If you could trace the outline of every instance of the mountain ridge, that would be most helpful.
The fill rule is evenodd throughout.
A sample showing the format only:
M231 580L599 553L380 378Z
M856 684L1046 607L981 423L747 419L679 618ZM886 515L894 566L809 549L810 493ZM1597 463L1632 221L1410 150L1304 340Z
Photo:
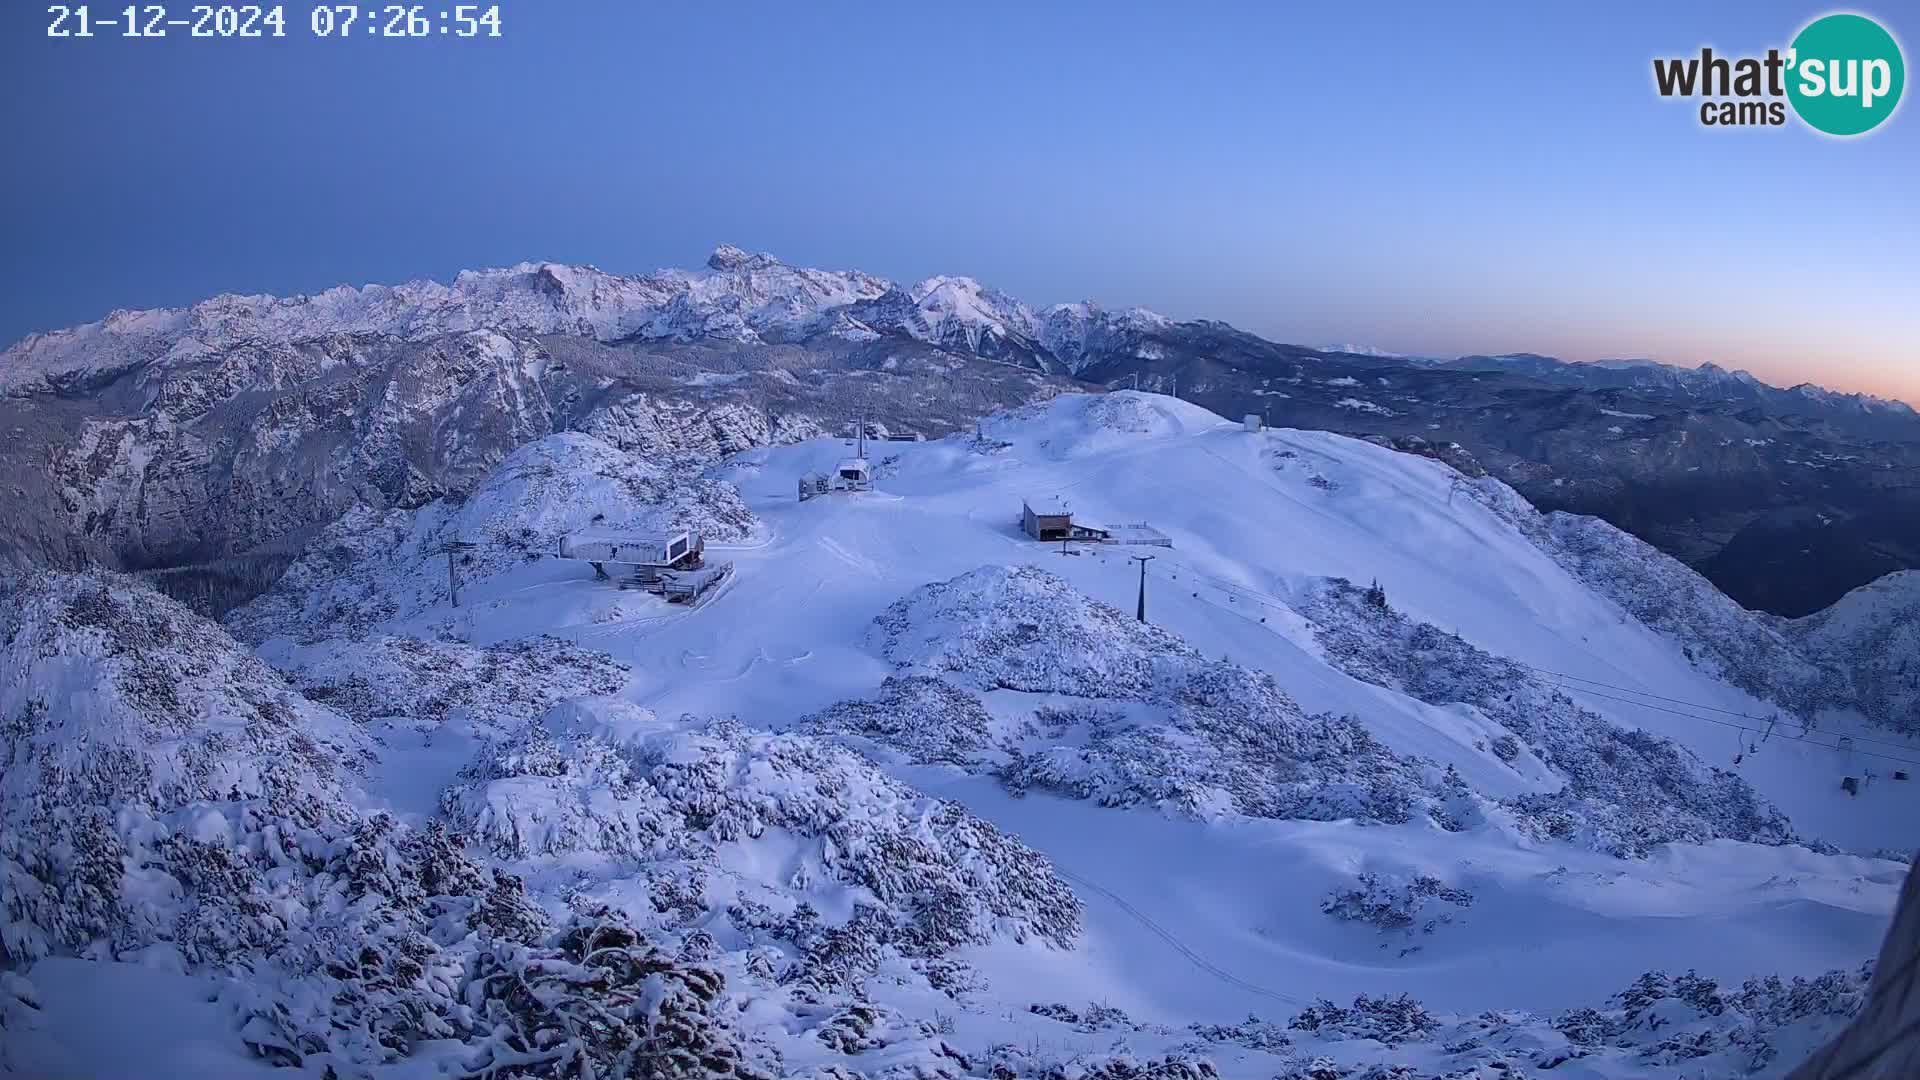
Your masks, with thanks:
M1256 336L1217 319L1176 320L1143 307L1110 309L1088 300L1035 307L969 276L940 274L905 285L857 270L827 270L791 265L770 254L721 243L698 271L669 267L638 273L614 273L590 264L533 259L508 266L460 270L450 283L424 276L395 283L341 284L311 294L222 293L186 306L114 310L98 320L26 335L0 351L0 391L20 384L8 375L20 361L104 334L144 337L227 330L227 343L257 338L289 342L336 333L399 333L414 339L481 327L551 333L588 330L605 340L631 336L678 340L739 335L765 343L768 333L824 331L837 309L863 306L896 289L920 311L920 323L885 323L884 304L878 312L885 329L917 330L924 340L940 341L949 323L976 347L980 334L1026 338L1066 360L1082 345L1090 326L1106 321L1139 329L1208 324ZM1575 380L1597 371L1643 374L1694 391L1734 386L1801 395L1818 402L1917 415L1912 404L1863 392L1836 390L1808 381L1783 387L1709 361L1690 366L1642 358L1571 361L1536 353L1466 354L1453 357L1417 356L1356 344L1301 346L1261 337L1266 342L1323 354L1402 360L1422 366L1464 368L1486 365L1555 373ZM508 302L524 293L550 300L546 310ZM334 323L296 317L313 307L334 315ZM709 274L732 276L738 287L714 287ZM700 320L707 307L738 319ZM475 302L487 302L489 319L475 322ZM252 333L232 333L250 322L261 325ZM441 317L416 323L422 310Z
M467 489L516 446L559 430L621 431L614 441L681 458L868 426L937 437L990 412L1070 389L1136 387L1184 396L1220 414L1462 451L1544 508L1597 515L1688 561L1744 606L1804 616L1884 573L1920 566L1920 421L1906 407L1807 386L1781 389L1710 364L1689 370L1640 361L1569 363L1531 354L1428 360L1281 345L1216 320L1176 321L1142 308L1109 309L1087 302L1036 308L967 276L933 276L907 286L856 270L813 270L727 244L700 269L625 275L549 261L293 297L227 294L183 308L117 312L95 323L30 337L0 353L0 423L16 435L0 452L0 479L28 510L0 534L0 559L144 569L286 554L368 493L401 508Z

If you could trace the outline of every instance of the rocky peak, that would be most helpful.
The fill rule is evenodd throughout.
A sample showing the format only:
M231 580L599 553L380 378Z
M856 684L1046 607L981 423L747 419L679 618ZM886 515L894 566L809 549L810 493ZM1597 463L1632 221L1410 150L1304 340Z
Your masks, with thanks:
M777 258L767 253L752 253L731 244L722 244L714 250L707 261L708 268L718 272L740 272L763 271L783 266Z

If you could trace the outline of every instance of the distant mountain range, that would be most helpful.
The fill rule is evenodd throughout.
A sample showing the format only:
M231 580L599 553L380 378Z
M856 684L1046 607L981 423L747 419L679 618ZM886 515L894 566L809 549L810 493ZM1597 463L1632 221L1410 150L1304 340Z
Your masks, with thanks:
M1174 392L1227 415L1260 414L1272 423L1372 436L1493 472L1543 507L1597 514L1691 563L1744 605L1802 615L1885 573L1920 564L1920 418L1909 405L1806 385L1781 389L1710 364L1688 369L1641 361L1570 363L1532 354L1408 359L1354 344L1314 348L1271 342L1228 325L1084 303L1035 308L967 277L936 277L908 286L856 271L817 271L724 245L701 268L630 276L550 262L462 273L452 281L337 289L302 297L220 296L184 309L116 312L96 323L27 338L0 354L0 422L13 436L0 451L0 477L25 508L0 535L0 552L26 561L146 567L292 555L311 533L357 504L413 505L465 490L516 446L558 430L588 430L670 461L849 429L853 421L938 435L993 409L1090 383Z

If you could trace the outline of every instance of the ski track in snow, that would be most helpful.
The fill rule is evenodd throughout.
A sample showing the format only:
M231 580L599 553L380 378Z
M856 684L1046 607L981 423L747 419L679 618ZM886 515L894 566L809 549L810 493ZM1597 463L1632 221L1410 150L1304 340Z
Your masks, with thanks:
M1188 959L1197 968L1222 982L1258 996L1275 1000L1297 1007L1303 1007L1310 1003L1301 998L1265 988L1245 981L1209 961L1182 942L1178 937L1131 904L1122 896L1082 876L1065 869L1056 862L1055 869L1060 876L1104 898Z

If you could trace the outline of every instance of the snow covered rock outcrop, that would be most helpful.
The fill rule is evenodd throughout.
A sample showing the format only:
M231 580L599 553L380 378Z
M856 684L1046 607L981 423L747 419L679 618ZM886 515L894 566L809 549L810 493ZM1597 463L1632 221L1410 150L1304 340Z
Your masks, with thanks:
M378 623L414 617L446 601L447 544L453 540L475 545L456 556L463 582L479 582L508 568L551 555L565 534L587 527L657 535L679 528L700 532L710 541L737 541L757 535L758 524L730 482L678 473L580 433L562 433L523 446L500 464L468 499L441 499L415 510L356 508L322 532L271 590L228 615L226 622L238 636L255 643L279 636L303 643L362 635Z

